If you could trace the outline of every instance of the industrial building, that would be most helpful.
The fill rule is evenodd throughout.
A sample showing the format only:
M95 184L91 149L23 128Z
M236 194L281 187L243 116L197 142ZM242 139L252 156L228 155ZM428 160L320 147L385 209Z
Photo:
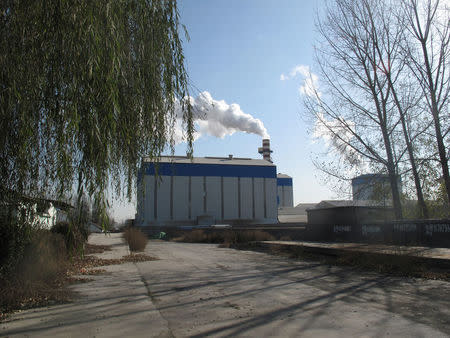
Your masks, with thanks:
M237 158L230 155L229 157L197 157L192 159L182 156L165 156L160 158L158 163L153 163L147 159L143 161L138 180L138 190L136 224L143 226L151 225L206 224L221 224L250 223L266 224L277 223L277 183L276 166L269 161L261 159Z
M375 200L379 201L388 200L392 200L392 192L391 188L389 175L379 174L364 174L356 177L352 179L352 184L353 200ZM401 177L397 175L397 183L400 195L402 191L402 186Z
M278 207L280 208L293 207L293 184L292 177L289 176L285 174L278 174L277 177L277 195Z

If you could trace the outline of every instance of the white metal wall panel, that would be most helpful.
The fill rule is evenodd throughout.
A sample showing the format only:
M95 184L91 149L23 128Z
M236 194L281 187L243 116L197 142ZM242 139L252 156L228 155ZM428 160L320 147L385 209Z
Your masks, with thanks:
M145 176L138 180L137 189L136 213L136 224L139 225L143 225L143 223L145 219L145 207L144 203L145 201L144 197L145 191Z
M238 208L239 208L238 203L238 177L223 177L223 193L224 199L223 203L224 211L224 220L239 219Z
M255 220L260 220L264 219L264 179L262 178L254 178L254 188L255 210Z
M278 199L279 204L278 202L278 207L283 207L284 205L284 195L283 186L277 186L277 194L279 201Z
M207 203L206 201L207 207L206 214L214 217L215 219L220 220L221 218L221 177L206 177L206 191Z
M198 216L205 214L204 207L204 196L203 177L196 177L192 176L191 179L191 219L195 220Z
M240 211L241 209L241 214L240 218L243 219L252 219L253 215L253 209L252 211L253 206L253 202L252 200L253 196L252 189L252 179L247 177L244 177L240 178L240 186L241 184L240 191L241 196L240 200L241 204Z
M157 215L156 222L170 220L170 194L171 176L160 176L160 179L156 179L157 189Z
M277 182L276 178L271 179L267 178L266 179L266 212L266 218L269 219L277 219Z
M293 187L291 186L285 186L284 189L284 206L289 207L293 207Z
M145 176L144 181L143 198L144 218L144 224L145 226L147 222L151 222L154 221L154 198L155 178L152 176Z
M185 220L189 219L189 176L174 176L173 181L173 220Z

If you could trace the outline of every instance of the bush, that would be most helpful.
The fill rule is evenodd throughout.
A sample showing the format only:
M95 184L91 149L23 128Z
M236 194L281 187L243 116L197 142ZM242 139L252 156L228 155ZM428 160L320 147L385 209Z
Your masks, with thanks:
M126 241L128 244L130 251L134 252L137 251L144 251L148 241L148 239L146 235L138 229L134 227L130 227L130 228L125 229L124 234L123 236Z

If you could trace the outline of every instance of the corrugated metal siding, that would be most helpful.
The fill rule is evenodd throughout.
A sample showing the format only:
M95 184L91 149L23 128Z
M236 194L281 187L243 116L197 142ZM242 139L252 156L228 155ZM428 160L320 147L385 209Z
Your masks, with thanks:
M137 220L140 225L162 224L170 222L196 221L198 216L210 215L216 222L232 221L240 219L253 221L255 223L275 223L277 219L277 190L276 167L271 164L264 166L226 165L220 166L209 164L169 164L165 166L160 164L158 172L160 176L155 176L155 167L147 162L140 173L138 184Z

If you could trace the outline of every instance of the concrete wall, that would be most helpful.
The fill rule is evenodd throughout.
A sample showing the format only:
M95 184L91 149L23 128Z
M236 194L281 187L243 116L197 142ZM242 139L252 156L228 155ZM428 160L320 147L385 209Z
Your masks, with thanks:
M450 220L403 220L401 221L375 222L371 222L356 224L347 223L338 221L320 224L307 224L306 235L306 240L323 241L372 242L379 243L393 243L403 245L422 245L446 247L450 247Z

